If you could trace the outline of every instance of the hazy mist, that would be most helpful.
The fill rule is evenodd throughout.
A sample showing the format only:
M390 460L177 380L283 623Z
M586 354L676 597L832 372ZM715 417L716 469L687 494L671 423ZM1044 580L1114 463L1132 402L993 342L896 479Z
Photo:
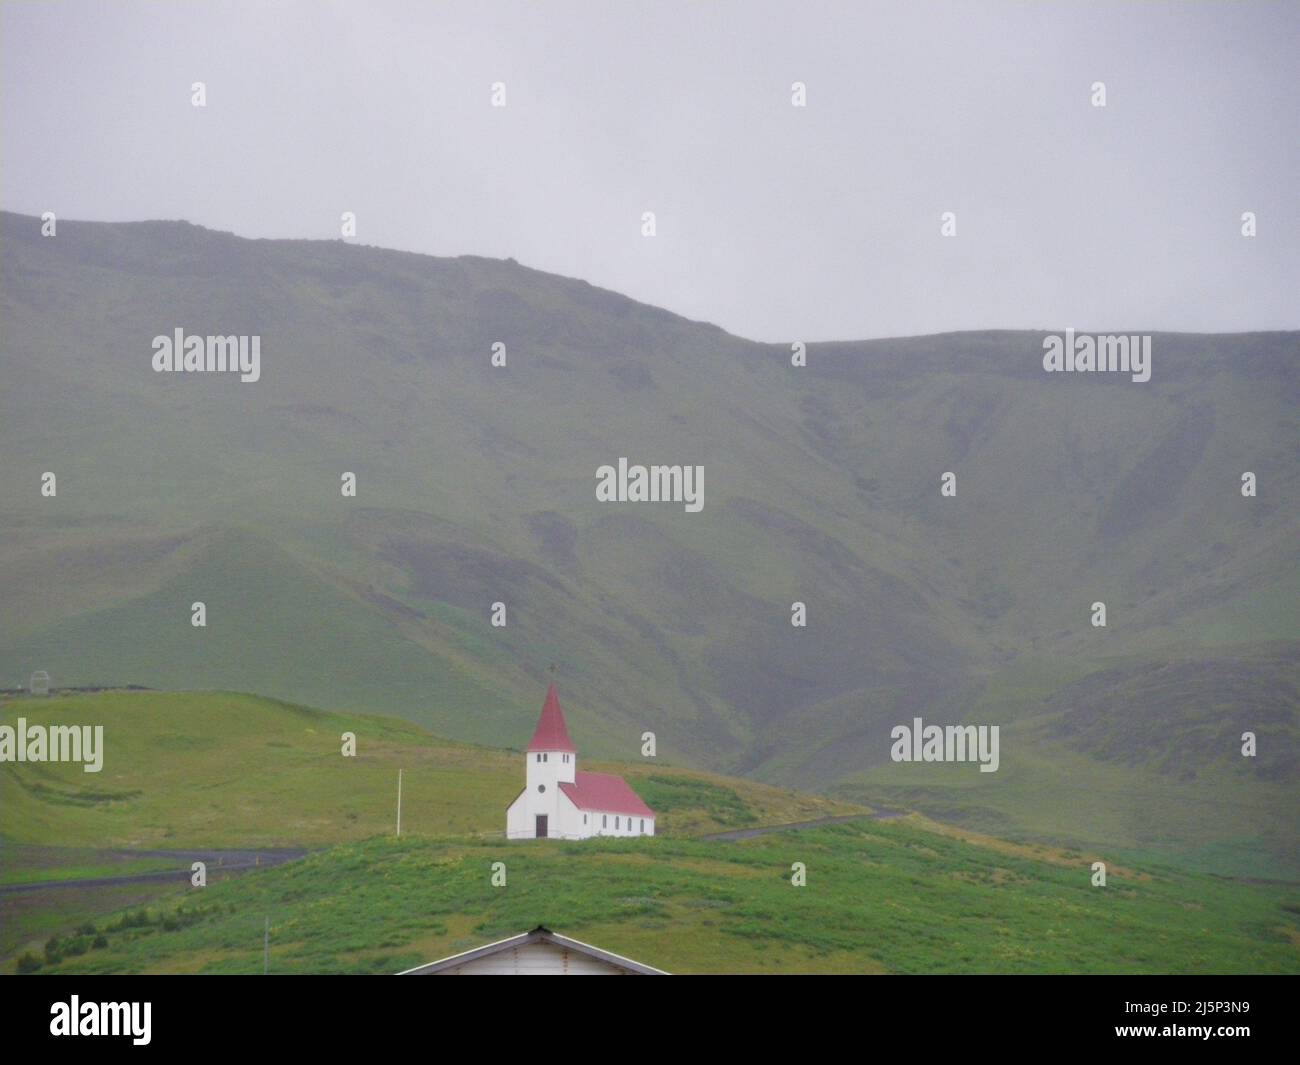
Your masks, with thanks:
M246 236L338 239L341 213L356 212L359 242L434 254L499 256L594 283L759 340L850 338L993 327L1224 331L1297 327L1300 227L1295 216L1300 99L1294 65L1300 10L1295 4L529 3L53 3L5 3L0 101L0 204L13 211L106 221L177 218ZM957 214L957 236L940 237L942 212ZM807 83L807 107L791 106L792 82ZM1241 236L1242 212L1256 212L1258 236ZM657 236L641 236L642 212L656 212ZM505 83L507 107L490 106L492 83ZM207 107L190 105L194 81L206 83ZM1091 85L1105 82L1107 106L1092 106Z

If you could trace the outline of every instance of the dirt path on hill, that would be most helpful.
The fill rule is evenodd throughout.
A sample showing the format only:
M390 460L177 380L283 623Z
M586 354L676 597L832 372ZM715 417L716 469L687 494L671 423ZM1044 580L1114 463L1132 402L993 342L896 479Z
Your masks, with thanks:
M878 808L869 813L826 817L808 821L728 831L703 835L695 838L705 840L742 840L785 831L803 830L827 825L864 819L883 821L907 817L909 812L882 808Z
M209 880L216 873L244 872L257 868L269 868L300 859L309 852L304 848L265 848L226 850L114 850L109 853L127 860L154 859L178 859L177 869L90 878L55 879L0 885L0 895L25 893L69 887L88 888L142 883L176 881L188 883L192 874L191 863L198 860L206 863Z

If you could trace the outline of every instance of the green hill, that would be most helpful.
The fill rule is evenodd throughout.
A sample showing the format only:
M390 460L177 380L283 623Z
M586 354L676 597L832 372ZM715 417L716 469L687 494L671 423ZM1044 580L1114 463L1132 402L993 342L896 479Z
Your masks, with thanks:
M161 864L152 851L313 844L306 859L234 875L214 865L207 888L171 883L0 894L0 964L38 972L260 973L264 920L270 917L273 972L391 972L544 924L674 972L1300 972L1300 899L1295 886L1244 883L1111 855L1011 843L911 817L895 821L858 820L734 841L699 839L708 830L780 824L863 810L760 784L661 765L612 765L661 812L661 836L637 840L504 841L502 815L521 778L522 754L447 742L399 719L325 712L251 696L222 693L109 692L48 699L9 698L0 707L0 724L94 721L105 726L105 764L98 775L59 764L0 764L0 851L7 883L153 871ZM403 767L403 838L392 839L396 768ZM1092 861L1108 862L1107 886L1092 887ZM344 730L358 736L356 759L339 754ZM506 864L506 886L490 883L495 862ZM796 861L806 867L806 887L790 883Z
M662 755L682 764L861 799L905 791L913 806L1022 839L1200 851L1205 834L1238 846L1217 852L1229 871L1295 870L1298 621L1296 401L1300 396L1300 334L1156 335L1150 383L1041 372L1040 332L987 332L847 343L810 343L807 368L791 368L788 346L756 344L579 282L492 259L438 259L337 242L244 240L179 222L60 224L57 239L40 238L38 219L0 212L0 499L0 677L11 687L44 668L56 684L247 690L343 712L392 714L457 740L504 747L525 742L548 669L555 665L587 751L632 761L644 731L655 731ZM925 779L888 761L889 729L913 718L1005 725L1004 772L976 779L957 766ZM616 459L705 465L705 509L596 502L595 469ZM175 330L262 337L262 380L151 372L152 337ZM1233 756L1246 725L1261 737L1258 763ZM207 628L189 626L192 602L208 604ZM1258 497L1240 496L1242 471L1258 474ZM808 604L808 628L790 626L793 601ZM342 472L358 474L357 498L340 496ZM939 496L942 472L957 473L957 497ZM1096 600L1108 605L1106 629L1088 624ZM59 476L55 499L38 491L45 470ZM490 625L492 603L507 604L508 625ZM496 341L507 345L508 366L489 365ZM1141 815L1151 797L1163 810L1158 826Z
M1242 885L1191 874L1112 872L1105 888L1090 886L1088 865L1080 858L1049 861L941 837L908 824L857 822L727 844L680 839L507 846L471 839L343 844L295 863L195 889L178 889L149 907L93 920L54 936L54 957L41 971L69 972L261 973L263 916L271 916L272 973L360 972L391 973L528 930L538 923L674 972L961 973L1300 973L1295 888ZM802 889L791 885L792 863L804 862L809 880ZM506 863L506 886L490 884L494 862Z
M249 695L225 693L108 692L51 698L11 698L0 702L0 725L13 725L20 715L30 723L96 724L104 726L104 765L94 774L73 763L0 763L0 835L7 843L111 848L234 848L319 845L360 840L394 831L398 769L403 770L403 834L418 837L503 833L505 809L519 792L523 774L523 750L490 749L444 740L411 723L390 717L326 712ZM862 811L862 807L745 780L726 778L646 759L638 764L611 763L646 799L662 808L661 832L671 835L802 820ZM356 757L343 757L343 733L356 735ZM584 759L584 765L599 771L606 763Z

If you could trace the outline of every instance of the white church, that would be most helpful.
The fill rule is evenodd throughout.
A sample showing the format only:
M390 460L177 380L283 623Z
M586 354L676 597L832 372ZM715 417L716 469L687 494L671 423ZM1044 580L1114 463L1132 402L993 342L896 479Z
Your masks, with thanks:
M656 815L622 778L615 775L577 771L577 750L569 735L554 682L549 687L540 719L526 753L526 786L507 809L507 839L559 838L582 839L594 836L654 836Z

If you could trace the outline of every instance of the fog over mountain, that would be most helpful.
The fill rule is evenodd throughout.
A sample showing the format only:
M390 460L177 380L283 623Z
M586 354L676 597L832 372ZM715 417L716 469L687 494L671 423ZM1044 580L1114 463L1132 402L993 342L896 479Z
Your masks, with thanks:
M99 4L68 1L0 6L0 208L96 220L182 219L249 237L338 238L344 212L356 215L356 242L428 253L501 257L593 283L751 338L783 343L999 328L1243 331L1300 327L1294 295L1300 272L1300 224L1293 207L1300 169L1294 42L1300 35L1300 9L1294 3L806 3L674 0L645 4L455 2ZM643 213L656 215L655 238L642 237ZM1257 218L1256 237L1241 236L1245 212ZM955 236L941 236L944 213L955 215ZM804 86L806 107L793 107L796 82ZM203 83L204 107L193 106L194 84Z

